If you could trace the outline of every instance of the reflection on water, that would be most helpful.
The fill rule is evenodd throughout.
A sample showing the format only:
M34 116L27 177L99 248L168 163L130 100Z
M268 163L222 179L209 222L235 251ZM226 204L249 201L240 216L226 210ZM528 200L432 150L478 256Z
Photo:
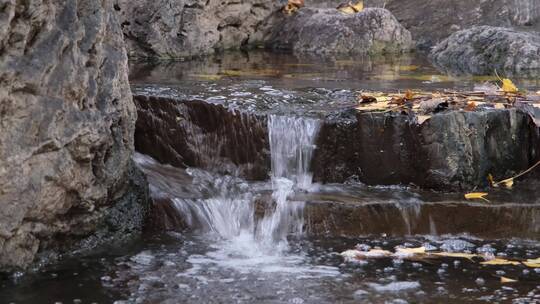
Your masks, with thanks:
M184 99L199 99L249 111L261 110L300 113L309 113L326 112L354 105L359 91L366 90L395 92L413 89L432 91L453 90L472 90L475 84L498 80L493 76L472 76L452 77L437 70L421 55L410 54L397 57L360 57L322 58L306 55L276 54L259 51L247 53L228 53L218 56L184 62L132 63L130 77L135 94L147 94L176 97ZM513 79L519 88L537 90L540 86L540 79Z
M262 80L264 84L280 89L326 88L331 89L392 91L410 89L436 90L449 89L458 89L471 90L475 83L498 80L493 76L450 76L439 71L430 64L423 54L408 54L397 57L354 57L324 58L307 55L276 54L260 51L246 53L228 53L218 56L189 61L149 63L136 62L131 64L131 82L137 87L145 85L155 85L188 89L188 92L197 91L197 83L215 83L219 86L250 84L250 80ZM518 77L514 81L520 88L540 88L540 78L522 79Z

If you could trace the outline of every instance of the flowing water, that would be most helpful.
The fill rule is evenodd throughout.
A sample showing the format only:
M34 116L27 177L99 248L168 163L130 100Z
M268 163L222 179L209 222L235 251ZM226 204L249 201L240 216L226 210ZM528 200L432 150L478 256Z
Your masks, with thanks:
M461 194L430 193L402 187L370 187L352 182L338 185L321 185L313 182L310 166L320 125L316 115L349 105L359 89L469 89L484 78L454 78L438 72L418 58L394 58L389 61L353 60L323 60L263 54L231 55L203 61L172 63L165 66L135 65L132 77L135 92L204 100L266 115L271 171L266 181L249 181L237 176L225 175L196 168L181 169L159 163L147 155L136 154L133 159L147 175L153 199L171 207L164 212L162 222L169 221L169 231L148 232L140 240L119 244L90 255L74 257L29 273L16 273L0 281L0 303L361 303L540 303L540 269L516 265L481 266L478 261L447 257L435 260L409 260L398 257L348 262L339 254L345 250L379 248L392 251L397 247L419 247L450 252L488 254L517 259L540 257L540 204L537 184L518 185L518 192L501 191L491 194L492 205L464 202ZM522 87L539 88L537 79L515 80ZM517 283L501 284L501 276L516 279ZM212 146L202 146L200 151L212 151Z

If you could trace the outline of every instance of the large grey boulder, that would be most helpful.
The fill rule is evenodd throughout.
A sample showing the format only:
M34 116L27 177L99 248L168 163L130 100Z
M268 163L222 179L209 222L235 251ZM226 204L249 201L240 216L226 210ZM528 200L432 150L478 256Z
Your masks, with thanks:
M540 72L540 34L523 32L507 28L484 26L479 26L456 32L433 48L430 57L436 65L450 72L467 73L482 75L491 74L495 71L504 72L508 74L517 73L523 74L536 73Z
M279 13L270 21L264 39L266 46L271 49L288 50L298 53L339 54L371 54L407 52L414 48L410 32L404 28L388 10L380 8L370 8L355 14L345 14L335 9L323 9L305 8L290 16Z
M144 179L132 165L133 137L136 114L127 77L127 58L120 29L110 1L5 1L0 1L0 270L10 267L24 267L33 261L38 251L62 247L66 248L77 243L93 246L112 236L111 229L123 234L140 229L144 213Z
M531 32L540 31L540 1L536 0L485 0L481 1L461 0L406 0L364 0L365 5L369 7L384 7L392 12L396 17L412 34L418 48L427 50L457 31L466 29L478 25L484 25L508 27ZM306 6L325 7L335 7L339 4L348 1L338 0L306 0Z
M247 44L261 22L283 5L280 1L256 0L227 0L223 1L207 0L166 0L162 1L140 0L115 0L114 8L120 19L130 57L147 58L174 58L189 57L213 53L217 50L230 49L237 49Z

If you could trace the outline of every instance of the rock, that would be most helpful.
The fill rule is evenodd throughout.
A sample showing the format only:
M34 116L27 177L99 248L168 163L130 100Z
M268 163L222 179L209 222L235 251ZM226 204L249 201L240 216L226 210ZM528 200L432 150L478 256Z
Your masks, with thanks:
M526 169L540 159L540 132L530 113L524 110L512 109L469 112L447 110L436 114L419 126L415 117L396 113L361 113L353 109L345 109L335 114L327 114L319 132L311 167L315 181L325 183L341 183L353 179L369 185L380 185L413 184L422 188L446 191L460 191L487 186L488 173L501 179ZM266 180L270 169L268 135L264 113L257 114L228 110L223 106L205 102L161 97L136 96L139 113L136 134L136 146L139 151L155 158L159 161L180 167L195 166L223 173L232 173L249 179Z
M540 2L536 0L492 0L480 1L458 0L434 0L430 1L418 0L365 0L365 5L369 7L383 7L391 11L396 17L411 33L419 48L426 51L458 30L463 30L478 25L486 25L513 28L524 31L535 32L540 31ZM328 7L334 8L339 4L347 1L337 0L307 0L305 6Z
M5 1L0 6L0 200L0 269L26 266L33 261L37 252L82 242L99 230L103 232L102 240L113 235L107 223L117 208L124 206L131 214L116 214L120 218L133 215L137 210L144 214L144 198L132 198L138 191L131 191L133 187L146 188L145 184L129 180L139 174L132 168L133 135L136 116L127 76L127 58L119 25L114 14L111 1ZM119 233L140 230L140 223L125 224Z
M325 9L303 8L290 17L277 12L269 21L263 39L267 48L292 51L298 53L339 54L372 54L409 52L413 46L411 35L396 19L388 10L377 8L366 9L356 14L344 14L335 9Z
M525 74L540 73L540 34L522 32L507 28L484 26L478 26L470 29L457 32L434 47L431 52L430 57L437 66L451 72L468 73L479 75L491 74L495 71L504 72L508 74Z
M282 6L278 1L256 0L235 0L217 1L195 0L170 0L162 1L140 0L115 0L114 8L120 19L130 57L157 58L176 58L197 56L214 53L216 50L237 49L246 45L261 22Z
M182 168L189 167L198 167L224 174L240 175L252 179L263 180L267 179L270 168L269 148L266 124L266 118L242 113L238 111L231 111L220 105L214 105L201 101L182 101L171 99L137 95L134 99L137 106L139 115L135 135L136 149L140 152L151 156L161 162Z
M320 132L313 161L314 180L326 183L342 182L352 177L364 183L373 185L414 184L420 187L445 191L455 190L459 191L486 186L488 173L498 177L505 177L528 168L540 158L540 135L538 129L530 115L520 110L510 109L472 112L449 111L434 115L421 125L412 122L415 120L407 115L396 114L345 112L326 120Z

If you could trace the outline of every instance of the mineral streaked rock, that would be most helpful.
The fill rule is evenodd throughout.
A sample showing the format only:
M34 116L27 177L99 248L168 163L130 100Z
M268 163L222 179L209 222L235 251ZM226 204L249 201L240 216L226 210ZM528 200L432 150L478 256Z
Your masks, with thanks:
M289 50L299 53L340 54L372 54L409 52L413 47L413 42L410 34L388 10L380 8L371 8L355 14L344 14L335 9L325 9L303 8L290 17L277 13L268 21L263 39L268 48L283 50Z
M113 12L112 1L2 1L0 7L0 268L15 266L24 267L32 261L38 251L74 243L101 229L103 239L113 224L111 206L120 199L126 199L137 192L128 193L130 176L138 174L130 169L136 113L127 78L127 58L119 25ZM138 205L128 199L128 210L136 210ZM132 230L123 231L121 220L115 228L120 233ZM139 188L144 189L144 183L139 183ZM55 241L62 238L62 245ZM87 244L98 244L90 240Z
M213 53L217 50L232 49L237 49L253 41L252 36L261 22L274 12L281 8L280 1L256 0L235 0L217 1L195 0L169 0L163 1L141 0L115 0L114 8L120 19L130 57L157 58L174 58L198 56Z
M507 28L484 26L473 27L473 28L457 32L434 47L431 52L430 57L437 66L450 72L467 73L481 75L491 74L495 71L510 73L519 73L522 77L523 74L536 73L540 74L540 34L523 32Z

